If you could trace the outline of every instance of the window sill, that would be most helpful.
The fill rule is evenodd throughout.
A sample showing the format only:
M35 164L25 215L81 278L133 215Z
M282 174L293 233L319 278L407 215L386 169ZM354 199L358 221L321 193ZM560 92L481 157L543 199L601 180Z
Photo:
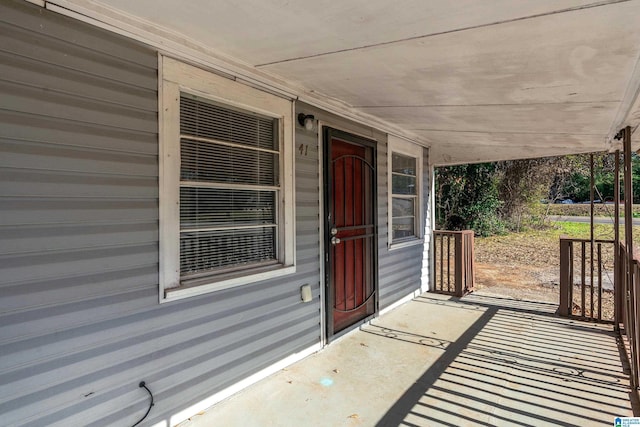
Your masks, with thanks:
M234 277L224 279L202 284L187 286L182 286L165 290L164 298L161 298L160 303L169 302L222 290L241 286L295 273L297 267L293 266L284 266L280 265L265 271L265 270L252 274L244 274L240 272Z
M414 246L420 245L424 244L424 239L422 238L412 238L414 239L400 241L395 243L391 243L388 247L390 251L404 248Z

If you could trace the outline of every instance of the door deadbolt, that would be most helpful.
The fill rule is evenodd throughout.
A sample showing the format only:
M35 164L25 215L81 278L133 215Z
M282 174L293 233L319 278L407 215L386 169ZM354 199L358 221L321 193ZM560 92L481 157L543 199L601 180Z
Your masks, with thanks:
M333 236L337 235L338 231L337 228L334 227L330 229L332 230L330 231L332 236Z

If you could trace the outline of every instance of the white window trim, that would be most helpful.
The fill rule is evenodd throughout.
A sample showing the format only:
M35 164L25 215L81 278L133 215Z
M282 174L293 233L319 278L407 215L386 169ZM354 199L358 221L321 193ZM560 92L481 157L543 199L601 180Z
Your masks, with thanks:
M159 55L159 206L160 231L159 239L160 285L159 302L166 302L256 282L294 273L295 269L294 141L294 107L293 102L167 57ZM181 92L186 92L239 108L279 119L281 123L280 136L281 187L278 206L280 214L278 243L280 264L268 269L257 269L247 272L237 272L224 278L212 278L212 282L190 287L180 286L179 233L180 214L179 207L180 150L179 101Z
M387 238L389 250L397 249L415 245L423 244L424 240L424 233L422 224L424 216L423 175L423 147L395 136L389 134L388 138L387 155L388 189L388 199L387 203L388 217ZM417 196L416 200L417 206L416 221L415 228L416 234L415 238L409 238L400 242L393 243L392 202L393 195L392 188L392 155L394 152L400 154L416 158L416 176Z

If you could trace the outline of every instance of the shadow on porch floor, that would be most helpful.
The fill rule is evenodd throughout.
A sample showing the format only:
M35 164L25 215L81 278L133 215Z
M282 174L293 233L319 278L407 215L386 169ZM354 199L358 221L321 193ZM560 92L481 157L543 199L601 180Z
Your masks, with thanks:
M628 378L619 353L617 340L611 326L563 319L554 316L556 305L497 298L476 293L460 299L434 294L425 294L364 326L321 351L260 382L183 424L190 427L221 426L408 426L533 426L548 425L611 426L616 416L633 416Z

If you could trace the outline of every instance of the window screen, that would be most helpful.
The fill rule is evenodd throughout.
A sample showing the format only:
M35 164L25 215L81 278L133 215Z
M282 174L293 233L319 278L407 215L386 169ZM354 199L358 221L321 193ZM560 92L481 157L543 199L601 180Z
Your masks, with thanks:
M418 197L417 180L417 159L413 157L400 154L393 152L392 157L392 240L394 242L409 238L413 238L417 236L416 229L416 217Z

